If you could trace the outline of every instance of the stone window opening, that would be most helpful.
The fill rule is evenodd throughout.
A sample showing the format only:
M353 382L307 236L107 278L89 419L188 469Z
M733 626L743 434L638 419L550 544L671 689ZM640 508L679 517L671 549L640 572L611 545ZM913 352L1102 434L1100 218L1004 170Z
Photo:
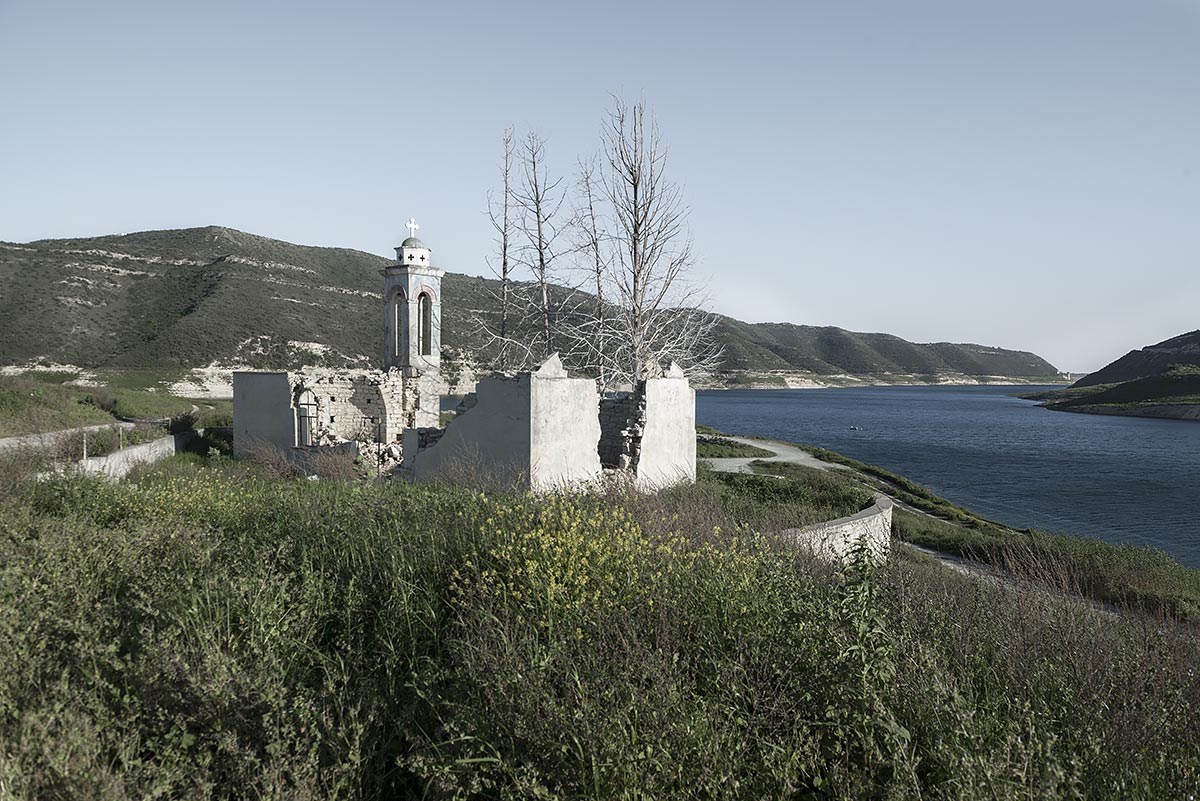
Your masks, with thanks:
M309 390L305 390L297 397L298 423L298 445L303 446L311 446L315 444L319 410L317 399L314 393Z
M432 299L428 293L422 293L418 298L419 310L419 330L418 334L419 352L421 356L431 356L432 322Z

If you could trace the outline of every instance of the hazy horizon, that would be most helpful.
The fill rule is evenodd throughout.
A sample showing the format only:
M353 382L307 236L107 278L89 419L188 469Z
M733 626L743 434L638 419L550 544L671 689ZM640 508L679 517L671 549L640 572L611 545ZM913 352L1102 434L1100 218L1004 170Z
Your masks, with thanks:
M1136 348L1200 327L1200 158L1200 2L920 2L764 3L612 4L602 9L559 4L232 3L179 6L146 2L51 4L0 0L0 78L9 123L0 127L0 239L14 242L217 224L300 244L348 247L388 256L414 215L439 267L486 275L492 234L485 214L487 191L498 185L501 131L538 129L548 138L551 169L566 175L594 148L611 93L647 97L671 146L670 176L684 185L701 277L709 281L714 311L739 318L886 332L919 342L968 342L1033 351L1067 372L1088 372Z

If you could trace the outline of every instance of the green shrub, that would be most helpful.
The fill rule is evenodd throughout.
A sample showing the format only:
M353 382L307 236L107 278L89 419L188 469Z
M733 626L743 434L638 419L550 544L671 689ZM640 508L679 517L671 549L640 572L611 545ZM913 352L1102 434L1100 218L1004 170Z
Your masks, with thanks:
M118 400L104 387L94 387L84 396L83 401L100 409L111 414L115 414L118 406Z

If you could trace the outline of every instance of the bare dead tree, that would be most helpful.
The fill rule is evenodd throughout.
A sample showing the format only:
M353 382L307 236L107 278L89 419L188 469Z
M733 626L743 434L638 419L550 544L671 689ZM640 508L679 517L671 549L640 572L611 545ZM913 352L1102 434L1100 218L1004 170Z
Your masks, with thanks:
M525 136L518 153L521 169L521 180L512 193L519 216L518 224L526 243L522 251L525 264L529 269L539 292L535 298L539 311L542 345L545 357L554 352L554 332L556 311L553 302L551 287L557 252L557 240L561 230L558 217L566 196L561 188L562 177L550 180L546 165L544 136L536 132L530 132Z
M580 161L576 188L578 195L578 206L574 219L574 228L577 233L579 251L584 255L586 267L589 271L590 284L594 285L595 299L590 321L596 334L590 336L584 331L585 350L596 358L586 360L594 363L594 369L602 392L608 385L607 379L611 373L603 356L604 332L608 331L605 284L608 277L610 258L607 252L597 208L599 203L595 158Z
M673 360L694 376L717 368L721 353L712 336L716 318L703 310L707 300L702 289L690 279L694 264L680 187L664 178L667 150L643 100L631 107L616 97L603 127L601 157L580 162L578 176L572 188L572 212L564 223L562 210L568 195L561 178L550 179L546 164L546 141L534 132L515 142L511 131L505 131L504 196L502 203L489 194L489 211L500 251L499 324L483 312L478 317L484 353L496 353L499 368L529 368L557 350L569 367L597 377L603 390L649 377L655 364ZM565 265L574 264L594 298L571 285ZM516 268L530 280L512 280Z
M686 222L689 210L683 201L681 187L666 178L667 149L657 125L650 116L644 98L631 106L616 96L602 128L601 181L610 216L608 237L613 247L612 275L618 319L603 327L604 348L614 372L634 382L646 377L652 363L672 359L692 374L708 372L717 366L721 353L712 336L716 318L702 310L707 300L702 289L690 279L694 261Z
M502 192L500 200L496 200L494 192L488 191L488 217L496 233L496 242L499 253L499 267L492 263L492 271L500 281L500 290L495 294L500 307L500 316L495 336L497 350L496 359L498 366L503 366L507 360L512 299L512 274L514 263L511 254L513 232L512 209L513 204L512 185L512 175L515 153L514 132L512 128L506 128L503 133Z

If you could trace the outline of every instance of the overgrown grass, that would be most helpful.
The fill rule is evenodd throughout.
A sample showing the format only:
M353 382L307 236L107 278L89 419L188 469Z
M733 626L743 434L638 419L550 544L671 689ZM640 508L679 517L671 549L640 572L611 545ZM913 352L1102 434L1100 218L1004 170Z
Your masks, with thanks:
M63 384L71 375L63 373L31 372L21 376L0 378L0 436L47 432L112 422L116 419L142 421L167 419L190 411L195 404L200 410L199 426L227 426L232 424L232 402L228 400L196 400L173 396L158 390L103 386L80 386Z
M1200 572L1183 566L1161 551L1129 545L1115 545L1088 538L1052 534L1034 530L1019 532L992 525L968 527L896 509L893 515L894 533L901 539L994 565L1017 575L1046 583L1052 587L1119 607L1184 621L1200 621Z
M698 458L756 458L773 456L774 452L755 446L743 443L723 437L710 435L697 437L697 450L696 454Z
M86 393L79 387L67 386L50 381L23 377L0 376L0 436L4 437L114 422L114 417L103 409L85 402Z
M129 482L47 481L0 508L0 786L16 798L404 798L408 797L675 798L1186 798L1200 778L1199 647L1193 635L1101 613L1054 597L958 578L918 561L831 569L737 526L738 509L722 493L771 499L771 478L714 478L658 496L556 497L488 496L450 487L266 480L245 462L175 458Z
M744 526L760 531L774 531L822 522L856 513L870 504L872 496L859 486L825 472L797 465L782 465L783 477L708 471L701 473L697 485L683 492L689 503L698 503L708 492L734 526ZM780 463L769 463L773 469Z
M1014 529L980 517L949 502L916 483L875 466L816 447L799 446L823 460L852 467L865 479L866 486L875 488L926 514L913 514L898 508L893 515L893 527L896 537L942 551L971 558L1107 604L1184 621L1200 622L1200 572L1182 565L1160 550L1129 545L1115 545L1093 538ZM779 464L771 462L758 469L778 472Z

